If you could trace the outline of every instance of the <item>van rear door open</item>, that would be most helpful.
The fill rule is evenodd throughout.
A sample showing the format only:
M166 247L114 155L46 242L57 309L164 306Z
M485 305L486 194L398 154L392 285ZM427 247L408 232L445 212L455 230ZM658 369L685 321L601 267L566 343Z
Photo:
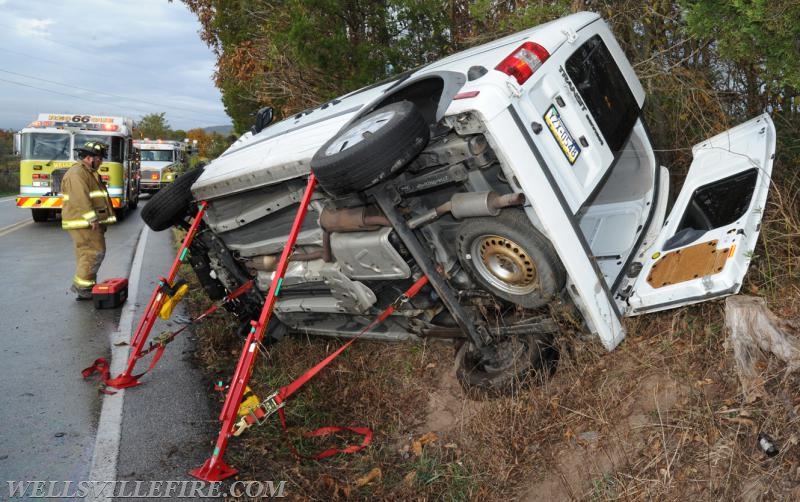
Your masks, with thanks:
M695 303L738 292L750 262L759 232L770 182L775 150L776 132L769 115L765 114L715 136L693 147L693 161L681 191L656 241L645 253L641 271L637 277L628 300L630 310L625 314L634 315Z

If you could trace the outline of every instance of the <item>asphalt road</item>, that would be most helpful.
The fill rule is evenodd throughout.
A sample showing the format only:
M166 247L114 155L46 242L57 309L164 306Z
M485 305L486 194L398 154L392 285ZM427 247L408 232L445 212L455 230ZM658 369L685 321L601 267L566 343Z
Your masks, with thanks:
M0 258L3 272L0 276L0 380L3 390L0 396L0 489L0 500L8 497L7 481L47 480L51 481L172 480L192 479L185 472L199 465L209 455L217 424L211 419L203 379L188 361L192 348L191 332L186 332L169 345L158 367L143 379L144 385L108 396L98 393L97 380L83 381L80 371L98 357L109 357L113 348L116 366L123 365L127 349L112 346L115 341L128 340L141 316L159 276L167 274L175 252L170 231L155 233L145 228L137 210L107 232L107 254L99 274L100 279L129 276L131 296L121 309L95 310L91 302L76 302L69 288L75 265L71 240L58 221L32 223L30 211L17 209L12 198L0 199ZM177 329L171 322L159 321L150 336L158 335L163 329ZM105 409L120 409L116 417ZM98 424L102 431L98 441Z

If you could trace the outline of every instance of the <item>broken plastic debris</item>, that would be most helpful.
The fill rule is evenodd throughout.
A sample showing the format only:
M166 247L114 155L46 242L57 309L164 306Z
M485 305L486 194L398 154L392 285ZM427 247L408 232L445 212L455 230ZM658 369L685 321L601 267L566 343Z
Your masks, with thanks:
M768 434L764 433L760 433L758 437L758 444L760 448L767 456L772 457L778 454L779 451L772 438Z

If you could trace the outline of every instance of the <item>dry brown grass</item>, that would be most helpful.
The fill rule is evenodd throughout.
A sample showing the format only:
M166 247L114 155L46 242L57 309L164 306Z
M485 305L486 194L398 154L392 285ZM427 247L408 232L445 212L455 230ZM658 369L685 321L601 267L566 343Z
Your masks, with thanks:
M226 459L240 470L239 479L288 480L286 492L290 500L676 500L800 500L800 390L800 376L783 377L783 365L768 357L762 368L769 397L745 405L723 325L723 302L712 302L627 320L628 338L613 353L607 353L598 343L567 332L560 340L561 358L556 375L514 397L478 401L467 399L453 377L453 348L445 343L385 344L359 341L287 403L289 434L284 438L277 419L232 441ZM800 281L797 243L800 235L800 173L778 165L760 240L743 292L765 296L774 312L783 317L800 316ZM289 382L340 345L340 340L291 338L267 348L254 373L252 386L260 397ZM235 325L218 318L200 329L199 357L213 380L229 380L243 341L234 338ZM360 439L352 437L312 441L301 437L301 433L325 425L361 425L375 430L374 444L361 453L316 461L295 459L287 446L287 440L306 454ZM767 432L779 446L778 456L768 457L758 448L757 435ZM377 467L381 474L365 484L363 478Z
M287 416L290 425L288 439L305 454L330 446L331 442L302 440L299 433L324 425L363 425L376 430L374 444L362 454L341 456L320 462L296 459L288 449L277 421L249 431L231 444L227 459L241 470L240 479L288 480L292 500L364 499L399 500L502 500L510 498L529 500L634 500L702 498L709 499L735 499L746 493L766 494L766 499L789 499L798 485L797 422L798 405L797 380L779 381L779 368L766 368L773 400L743 407L730 354L725 351L719 304L712 304L635 320L629 327L632 334L618 350L608 355L596 343L565 339L559 372L542 385L514 398L474 401L466 399L451 374L452 348L443 344L388 345L360 341L288 403ZM331 340L288 339L270 348L253 378L253 388L262 396L290 380L339 345ZM766 431L780 444L781 454L769 459L757 448L757 432ZM383 473L378 480L359 488L356 481L376 467ZM217 362L225 358L232 369L236 351L217 350L209 355ZM415 454L413 441L432 431L437 437Z

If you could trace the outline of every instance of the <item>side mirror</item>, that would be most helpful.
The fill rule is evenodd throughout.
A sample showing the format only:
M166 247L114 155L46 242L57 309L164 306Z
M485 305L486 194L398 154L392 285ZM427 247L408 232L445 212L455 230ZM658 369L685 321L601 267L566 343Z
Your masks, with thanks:
M254 126L251 129L254 135L257 134L271 123L273 119L273 107L262 107L256 114L256 118Z
M14 133L13 138L13 155L20 155L21 149L21 134L19 133Z

